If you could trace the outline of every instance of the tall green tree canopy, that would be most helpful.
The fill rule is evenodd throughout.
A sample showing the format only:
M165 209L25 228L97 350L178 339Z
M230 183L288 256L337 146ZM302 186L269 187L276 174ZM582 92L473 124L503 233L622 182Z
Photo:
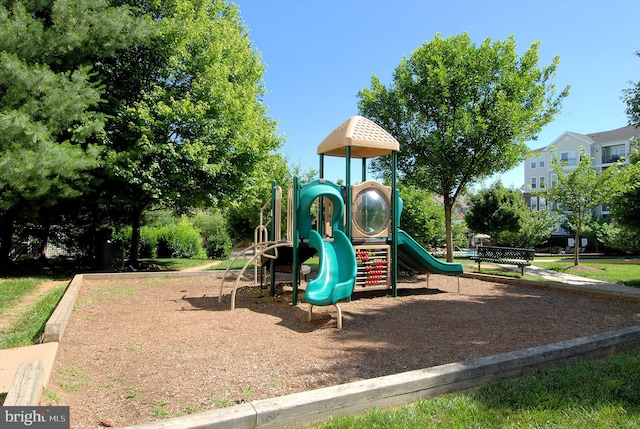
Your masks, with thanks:
M72 1L4 1L0 6L0 223L2 231L2 257L6 258L14 221L19 216L33 217L44 207L49 207L64 199L79 195L85 189L88 171L98 166L101 148L105 118L99 107L104 89L92 68L97 58L114 56L117 51L137 44L148 35L148 27L145 20L135 17L128 6L113 6L106 0L76 0Z
M469 209L465 215L465 220L472 231L479 233L488 233L496 244L503 244L500 240L502 232L516 232L520 227L520 223L525 217L529 209L527 207L521 191L515 189L505 188L501 182L497 181L489 188L483 189L469 198Z
M179 210L208 205L218 201L237 197L261 160L282 143L276 132L276 123L268 117L262 98L265 91L262 79L264 70L259 53L253 49L237 7L223 0L177 1L160 3L147 11L156 18L157 33L147 48L131 50L114 60L101 66L106 85L114 90L106 107L114 117L107 125L106 177L114 191L114 199L130 210L133 234L130 258L134 264L137 257L137 238L142 212L151 207L169 207Z
M451 211L458 196L472 183L514 167L529 153L524 141L534 139L543 126L551 121L560 108L561 101L568 93L568 86L556 96L556 88L551 82L559 62L557 56L549 66L538 66L538 42L534 43L522 56L518 57L514 37L501 41L486 40L477 46L466 33L444 39L439 36L417 48L409 58L404 58L393 73L393 82L386 87L376 75L372 77L371 86L358 92L360 113L386 128L401 144L397 168L403 179L422 188L443 196L447 239L447 260L453 260L451 224ZM378 159L372 163L373 169L385 176L389 175L391 166L388 159Z

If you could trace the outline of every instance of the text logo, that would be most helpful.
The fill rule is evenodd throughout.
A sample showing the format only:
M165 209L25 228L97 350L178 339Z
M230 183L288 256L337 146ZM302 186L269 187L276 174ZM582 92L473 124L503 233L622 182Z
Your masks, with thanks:
M0 427L10 429L24 428L35 429L70 429L70 409L66 406L54 406L50 407L42 406L2 406L0 409Z

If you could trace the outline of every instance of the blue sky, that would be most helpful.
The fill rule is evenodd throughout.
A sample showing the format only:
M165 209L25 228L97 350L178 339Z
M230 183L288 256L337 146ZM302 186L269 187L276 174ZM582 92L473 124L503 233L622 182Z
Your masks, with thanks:
M635 0L353 0L235 0L254 46L261 53L266 69L264 78L267 94L264 99L271 117L279 121L279 132L286 136L286 145L281 151L302 168L318 167L317 145L334 129L357 112L357 92L369 86L374 73L386 84L390 84L392 73L402 58L440 33L443 38L465 32L478 44L486 39L503 40L513 33L520 55L535 41L540 41L540 65L548 65L557 54L561 59L554 82L559 90L571 84L570 96L564 100L561 113L541 131L537 141L526 142L531 149L546 146L567 130L585 134L627 126L625 106L621 99L623 89L640 80L640 58L634 54L640 50L640 2ZM326 158L325 177L332 180L344 177L344 158ZM520 166L500 176L505 186L520 187L523 183L524 166ZM360 164L358 159L353 165L354 175L360 176ZM496 177L483 184L488 186Z

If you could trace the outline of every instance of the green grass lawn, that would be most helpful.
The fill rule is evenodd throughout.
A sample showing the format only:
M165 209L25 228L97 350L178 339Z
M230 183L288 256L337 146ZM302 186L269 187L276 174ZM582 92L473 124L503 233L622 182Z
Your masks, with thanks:
M48 279L33 277L27 277L23 278L8 278L0 279L0 317L7 310L16 304L19 303L22 298L36 289L38 285Z
M36 343L40 335L44 330L45 324L65 292L67 285L63 285L50 290L38 301L29 307L18 319L14 321L6 328L0 330L0 349L19 347L31 345Z
M640 287L640 264L634 263L613 263L604 261L600 262L592 258L583 260L578 265L587 269L582 270L573 268L573 260L570 258L564 258L560 260L553 258L536 257L531 264L539 267L565 273L608 282L621 284L632 287ZM520 273L512 270L500 268L495 268L494 264L485 263L481 264L481 271L477 270L477 262L467 259L456 259L455 262L462 263L465 272L477 272L485 274L497 275L520 278ZM526 269L524 279L539 281L549 281L530 274L526 274Z
M592 260L581 262L578 265L590 268L590 270L574 270L572 261L553 261L551 262L536 258L533 264L539 267L598 280L621 284L633 287L640 287L640 264L596 262Z
M519 269L517 271L507 268L498 267L497 265L489 263L482 263L479 271L477 261L462 258L458 258L454 261L463 265L464 272L469 273L476 273L501 276L536 281L544 281L549 281L541 277L526 273L522 276ZM442 259L443 263L446 260Z
M358 428L631 428L640 427L640 347L600 361L584 361L554 370L549 370L516 379L491 383L465 392L445 395L397 408L371 411L361 416L339 417L325 424L312 426L325 429Z

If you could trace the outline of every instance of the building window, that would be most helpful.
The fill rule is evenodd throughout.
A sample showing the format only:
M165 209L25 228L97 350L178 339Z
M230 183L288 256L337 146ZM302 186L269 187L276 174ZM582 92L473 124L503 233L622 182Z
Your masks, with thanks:
M539 200L539 206L540 210L542 210L546 209L546 200L544 198L540 197Z
M532 169L535 169L536 167L537 162L537 158L535 156L531 158L531 163L530 165Z
M539 179L539 183L540 189L544 189L545 187L545 178L544 176L540 176Z
M551 174L551 187L553 187L557 185L557 175L555 174Z
M565 163L570 166L576 165L576 160L575 151L568 151L566 152L561 152L560 157L561 161Z
M530 204L531 210L537 210L537 197L536 199L535 197L531 199L531 203Z
M536 177L532 177L531 180L531 189L535 189L537 188L537 184L536 182L537 178Z
M545 166L545 156L544 154L540 156L539 161L539 166L540 168L544 168Z

